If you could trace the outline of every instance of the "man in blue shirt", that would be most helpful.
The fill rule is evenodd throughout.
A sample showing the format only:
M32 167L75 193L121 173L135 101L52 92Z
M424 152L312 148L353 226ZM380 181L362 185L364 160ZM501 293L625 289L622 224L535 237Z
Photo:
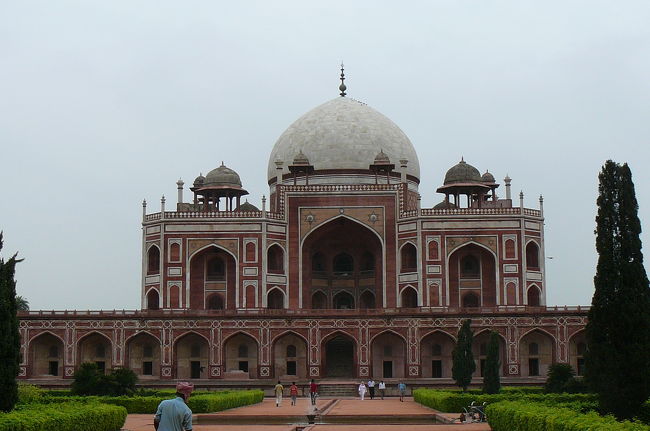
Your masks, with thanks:
M154 420L154 426L156 431L192 431L192 412L186 404L188 398L193 390L193 384L185 382L179 382L176 386L176 398L162 401L159 405Z

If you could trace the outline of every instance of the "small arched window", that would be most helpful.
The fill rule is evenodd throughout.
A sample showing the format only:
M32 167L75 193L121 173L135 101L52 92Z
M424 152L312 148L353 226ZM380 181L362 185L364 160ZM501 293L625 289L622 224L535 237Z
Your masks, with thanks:
M343 275L350 275L353 271L353 257L346 253L340 253L334 257L333 266L334 272Z
M245 251L246 261L248 262L252 262L256 261L256 244L252 242L248 242L245 247Z
M176 243L171 243L169 249L169 260L172 262L176 262L180 261L180 244Z
M462 278L471 279L475 279L480 278L480 264L479 260L476 256L472 255L466 255L461 258L460 265L460 272Z
M539 346L537 343L533 342L534 343L530 343L528 347L529 353L529 355L538 355L539 353Z
M537 307L540 306L540 293L539 289L535 286L533 286L529 288L528 293L528 305L533 307Z
M413 272L417 270L417 254L415 246L411 243L407 243L402 247L401 252L401 272Z
M278 289L274 289L268 294L267 303L267 307L270 309L284 309L284 294Z
M275 244L269 248L267 253L268 271L271 273L280 274L284 273L284 254L282 249L279 245Z
M516 257L515 250L515 241L512 239L507 239L505 242L505 258L508 259L513 259Z
M327 308L327 299L326 295L322 292L317 292L313 294L312 299L312 309L323 309Z
M361 296L359 300L360 304L360 308L365 309L370 309L375 308L375 298L374 294L369 291L365 291Z
M286 356L292 358L297 356L297 350L295 345L288 345L286 348Z
M154 274L158 274L160 270L160 249L156 246L151 246L148 251L147 256L147 272L149 275Z
M435 240L430 240L428 244L428 254L429 260L439 260L438 246L438 242Z
M416 308L418 305L418 296L416 290L410 287L406 287L402 292L401 299L401 308Z
M526 266L528 270L538 271L540 269L539 262L539 249L537 245L533 240L527 244L526 249Z
M240 344L238 347L238 357L243 358L247 358L249 354L249 352L248 345L244 344Z
M151 289L147 295L147 309L152 310L158 310L159 308L159 295L158 293L155 289Z
M217 256L212 256L207 259L206 272L206 281L217 281L225 279L225 268L223 260Z

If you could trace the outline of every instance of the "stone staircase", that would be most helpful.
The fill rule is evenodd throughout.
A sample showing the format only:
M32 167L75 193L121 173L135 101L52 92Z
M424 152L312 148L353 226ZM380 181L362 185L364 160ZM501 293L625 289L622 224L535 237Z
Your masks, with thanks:
M323 398L335 398L356 397L358 396L357 387L352 384L322 384L322 382L319 386L319 396Z

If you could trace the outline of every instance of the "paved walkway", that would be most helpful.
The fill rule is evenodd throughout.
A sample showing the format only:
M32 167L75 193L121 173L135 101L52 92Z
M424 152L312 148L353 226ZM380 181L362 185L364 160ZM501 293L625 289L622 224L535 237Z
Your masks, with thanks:
M256 431L403 431L406 425L410 431L490 431L489 424L433 424L434 416L439 413L414 402L410 397L401 402L396 398L382 400L336 399L319 399L317 407L322 419L327 424L305 425L305 416L313 410L308 399L300 398L296 406L290 406L290 399L285 399L280 407L275 407L274 399L268 398L261 403L211 414L200 414L195 416L194 431L250 431L253 423ZM128 415L124 430L131 431L153 431L153 415ZM405 419L410 422L400 424Z

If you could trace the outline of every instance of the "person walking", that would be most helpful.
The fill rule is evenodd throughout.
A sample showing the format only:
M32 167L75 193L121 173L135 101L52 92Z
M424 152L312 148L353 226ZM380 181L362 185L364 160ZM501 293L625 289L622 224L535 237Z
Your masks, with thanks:
M176 386L176 398L162 401L158 407L154 419L154 428L158 431L192 431L192 411L187 405L187 401L194 388L193 384L186 382L178 382Z
M382 400L383 400L385 395L386 385L384 381L383 380L379 382L378 387L380 394Z
M310 392L311 404L315 406L316 404L316 399L318 395L318 386L315 382L314 379L311 379L310 388Z
M400 401L403 402L406 391L406 384L402 381L400 381L398 385L398 388L400 396Z
M292 382L290 389L291 405L294 406L296 405L296 401L298 393L298 388L295 383L296 382Z
M372 378L368 381L367 386L369 391L370 399L373 400L375 395L375 387L376 383L375 382Z
M358 388L358 392L361 400L363 401L367 390L365 383L363 381L359 384Z
M276 407L279 407L282 401L283 392L284 388L280 381L278 380L277 384L275 386L274 391L275 389L276 403Z

